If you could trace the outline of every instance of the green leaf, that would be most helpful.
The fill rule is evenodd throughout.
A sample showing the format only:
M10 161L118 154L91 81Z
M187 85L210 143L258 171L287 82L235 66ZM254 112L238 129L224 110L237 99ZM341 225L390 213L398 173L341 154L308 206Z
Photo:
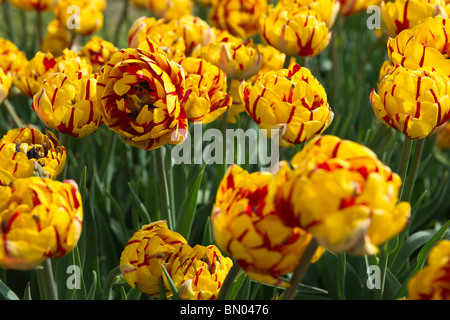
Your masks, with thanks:
M107 275L104 281L104 284L102 290L102 300L108 300L110 295L111 288L117 283L121 281L120 277L122 277L120 269L120 266L116 266L118 267L113 268Z
M240 273L233 283L228 292L226 300L236 300L236 297L247 275L245 272L240 271Z
M0 279L0 295L2 295L5 299L10 300L20 300L18 296L3 282Z
M180 299L177 288L176 287L166 269L164 265L161 265L163 271L163 275L168 282L169 282L169 286L171 291L173 295L172 298L175 300L180 300Z
M94 300L97 287L97 274L94 269L92 272L93 274L93 279L92 284L87 297L88 300Z
M141 219L143 224L147 224L151 223L150 215L142 202L136 193L130 182L128 182L128 186L135 201L137 205L137 206L141 213Z
M182 235L187 239L189 239L190 234L193 221L194 221L197 205L198 192L202 181L204 171L206 163L202 168L188 194L181 206L180 211L178 214L178 219L176 223L176 231Z

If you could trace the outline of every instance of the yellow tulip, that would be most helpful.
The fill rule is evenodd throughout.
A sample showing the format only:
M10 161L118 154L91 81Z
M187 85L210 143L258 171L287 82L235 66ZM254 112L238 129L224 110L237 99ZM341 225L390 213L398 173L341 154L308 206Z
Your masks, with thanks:
M167 143L176 144L180 143L187 134L187 122L186 112L181 104L185 90L185 72L179 64L168 60L165 54L154 42L148 38L136 49L131 48L121 50L112 56L110 60L101 70L97 85L97 95L99 107L105 124L112 130L124 137L124 141L133 146L146 150L155 149Z
M103 39L97 36L93 36L81 49L78 53L79 56L89 61L92 67L92 73L99 73L101 68L108 62L112 55L118 51L118 49L115 45L110 42Z
M401 132L411 139L421 139L426 137L437 127L448 121L450 117L450 83L448 77L441 71L430 67L426 67L413 70L407 69L397 65L393 71L381 81L378 94L373 89L370 96L370 100L375 114L381 122L388 125Z
M36 173L42 172L45 177L55 179L63 170L66 163L67 155L65 147L61 145L57 138L52 132L48 131L44 135L36 129L30 128L23 128L21 129L14 129L7 131L0 141L0 171L6 171L10 174L12 178L25 178L33 176Z
M340 9L339 14L346 17L351 16L362 11L366 11L370 6L376 5L380 5L381 1L382 0L339 0L340 2Z
M30 177L14 180L10 186L0 187L0 218L2 222L0 229L0 267L7 269L27 270L37 268L45 260L49 258L60 258L72 251L77 244L81 233L83 216L81 196L74 181L67 181L62 182L55 180L36 177Z
M243 81L239 87L241 99L247 112L263 131L270 138L279 140L280 145L287 147L302 143L323 132L332 122L333 114L328 104L325 90L309 70L294 64L290 69L282 69L265 73L252 84ZM277 137L272 136L272 129L277 129Z
M46 11L52 8L54 1L55 0L9 0L10 3L15 7L21 10L30 11Z
M3 71L11 76L18 74L23 71L24 67L28 61L24 52L20 51L16 45L10 41L4 38L0 38L0 57L1 55L0 64L0 69L3 69Z
M381 6L381 19L384 26L389 35L395 36L404 30L411 29L422 22L429 17L432 17L436 15L441 15L445 18L449 17L444 9L445 5L445 0L395 0L393 1L382 1Z
M417 273L411 279L408 283L409 298L412 300L450 300L450 240L441 240L431 251L427 259L427 265Z
M4 100L8 97L12 84L12 80L11 76L4 71L3 68L0 67L0 105L2 104Z
M267 0L217 0L212 5L209 15L209 20L213 26L219 29L223 29L228 31L235 36L242 38L249 38L258 33L258 23L260 18L265 12L267 5Z
M133 288L137 288L143 293L150 296L159 297L160 295L159 281L164 279L162 276L163 272L161 266L168 261L171 256L177 249L181 245L187 244L186 240L179 234L168 229L166 221L157 221L150 224L144 225L140 230L136 231L130 239L122 252L120 259L120 269L123 276L127 283ZM167 296L171 295L170 287L168 285L165 290Z
M175 252L171 255L166 264L166 268L173 282L177 288L180 298L186 300L213 300L217 298L220 288L233 264L231 259L223 256L219 249L215 245L206 246L197 245L192 248L188 245L180 245ZM168 279L164 276L166 287L169 287Z
M333 252L346 252L354 255L377 254L379 246L400 232L407 225L410 215L410 204L406 202L398 202L398 195L401 184L400 177L383 164L370 149L356 143L333 136L326 135L316 137L305 145L304 149L295 155L291 161L292 169L286 164L282 165L270 187L270 197L285 223L291 226L298 226L314 235L320 245Z
M441 130L439 131L437 141L437 146L442 149L449 149L450 147L450 121L447 121Z
M56 57L62 55L63 51L70 45L71 39L71 34L67 27L58 20L54 18L47 27L47 33L41 45L40 51L45 52L43 53L49 52Z
M227 85L226 76L223 71L216 66L203 59L187 57L176 62L182 66L186 73L186 91L182 103L186 111L187 117L190 122L199 122L206 124L215 120L223 114L231 106L231 99L227 92Z
M55 5L53 11L55 18L59 20L63 26L67 26L69 21L73 21L74 25L73 32L78 33L85 36L93 34L102 28L104 19L103 11L106 5L104 1L76 0L59 0ZM74 13L71 9L72 6L79 8L79 12ZM74 21L74 14L79 14ZM80 22L78 26L76 22Z
M31 108L48 128L79 138L89 135L97 131L98 127L102 124L102 117L98 107L96 92L98 75L83 76L81 73L77 74L68 74L60 72L50 74L43 83L39 92L34 95Z
M193 0L176 0L168 1L152 0L148 0L146 3L147 7L154 16L158 18L165 18L169 20L178 19L184 16L184 15L188 15L192 14L193 10Z
M312 235L304 230L297 227L292 227L285 225L277 211L272 210L273 206L268 203L268 186L273 177L268 173L249 173L236 165L232 165L227 171L219 186L211 216L213 235L218 247L229 254L250 277L259 282L277 286L289 286L280 276L292 272L312 239ZM312 261L316 261L323 253L323 249L318 248Z
M269 7L268 11L260 20L260 27L262 39L267 43L288 55L310 57L320 54L328 45L331 39L331 34L327 25L322 19L317 12L299 7L295 4L291 4L286 6Z
M322 20L326 22L327 26L330 28L332 27L340 10L340 0L282 0L278 2L277 6L286 6L292 4L290 3L295 3L299 8L303 8L305 9L312 10L318 13Z

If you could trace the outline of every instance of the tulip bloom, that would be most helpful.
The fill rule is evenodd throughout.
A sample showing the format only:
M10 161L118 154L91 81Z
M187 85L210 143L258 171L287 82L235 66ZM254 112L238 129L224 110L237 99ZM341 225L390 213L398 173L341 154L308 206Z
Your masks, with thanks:
M277 138L271 136L271 129L278 129L280 133L278 138L281 145L286 147L302 143L323 132L331 124L333 117L333 113L327 101L325 90L309 70L298 65L294 65L291 69L283 69L266 73L256 80L254 84L243 82L240 86L240 96L247 112L261 129L267 129L268 138Z
M9 187L0 187L0 218L2 222L0 226L0 267L7 269L26 270L37 268L45 260L49 258L60 258L72 251L77 244L81 233L83 216L81 196L74 181L61 182L56 180L34 177L14 180Z
M339 0L340 4L340 7L339 14L343 16L347 16L347 17L362 11L366 11L370 6L375 5L379 5L381 1L382 0Z
M260 28L262 37L267 43L288 55L295 55L307 57L315 56L322 52L328 45L331 39L331 34L327 25L322 19L317 12L299 7L294 4L286 6L278 6L270 10L260 20Z
M63 51L70 45L71 39L71 34L67 27L58 20L54 18L47 27L47 33L41 45L40 50L45 53L50 52L54 57L62 55Z
M223 29L228 31L235 36L243 38L249 38L258 33L258 23L260 18L265 12L267 5L267 0L218 0L213 3L209 16L209 20L213 26L219 29Z
M231 106L231 99L227 92L227 85L226 76L223 71L214 65L200 58L192 58L188 57L180 60L178 62L186 72L186 91L182 103L186 111L189 122L195 122L199 121L205 124L209 123L215 120L225 112Z
M291 4L289 3L294 3L300 8L309 9L307 10L312 10L318 13L322 20L326 22L328 29L332 27L338 14L340 10L340 0L280 0L276 6L286 6Z
M313 234L320 245L333 252L346 252L354 255L377 254L379 246L403 230L409 221L410 213L410 204L406 202L398 202L398 194L402 183L400 177L383 164L370 149L351 141L341 139L337 137L325 135L316 137L305 145L304 149L295 155L291 160L292 169L287 165L282 165L270 187L274 205L279 211L283 220L287 225L298 226Z
M118 49L115 45L110 42L103 39L97 36L93 36L81 49L78 53L79 56L89 61L92 66L92 73L99 73L101 68L108 62L112 55L118 51Z
M166 221L156 221L143 227L132 235L123 251L120 258L120 269L123 276L127 283L133 288L137 287L143 293L150 296L159 297L160 295L159 281L163 280L162 275L162 264L166 263L171 256L177 249L181 245L187 244L186 240L179 234L168 229ZM167 295L172 295L168 285L165 289Z
M155 17L160 18L164 18L169 20L178 19L186 15L191 15L193 8L193 0L176 0L168 1L152 0L148 0L146 3L147 8L152 12Z
M38 51L35 55L25 66L22 72L14 76L13 81L14 85L24 94L32 99L34 95L39 92L44 81L51 73L60 72L64 72L67 74L77 74L81 73L84 76L88 75L92 73L92 67L89 62L77 55L73 50L65 49L60 57L55 57L49 52L45 53Z
M61 145L56 137L52 132L48 131L44 134L37 130L32 128L24 128L20 129L14 129L7 132L0 141L0 171L6 171L14 178L26 178L34 175L36 171L42 172L45 177L55 179L63 170L66 163L67 155L65 147Z
M217 36L216 41L199 48L193 52L192 56L194 57L201 58L217 66L226 73L228 81L234 79L241 80L248 79L255 75L260 70L262 63L262 56L258 50L257 46L250 40L244 41L231 35L227 32L223 32Z
M6 39L0 38L0 69L3 69L4 73L8 74L11 76L18 74L23 71L24 67L28 61L26 57L24 52L20 51L15 44L10 41Z
M55 5L53 10L55 18L59 20L64 26L70 21L74 21L74 26L73 31L85 36L93 34L102 28L103 24L104 16L102 11L104 10L106 5L105 1L97 0L98 1L82 0L59 0ZM71 7L74 6L78 7L80 12L75 12ZM77 19L74 20L74 14L78 15ZM80 23L77 27L75 21Z
M279 214L269 202L267 195L269 183L273 178L271 174L256 172L251 174L236 165L232 165L228 170L219 186L211 216L213 234L218 247L227 252L250 277L257 281L277 286L287 286L288 284L279 277L293 271L308 245L312 239L312 235L304 230L297 227L291 227L284 224ZM312 261L316 261L321 255L324 250L318 249Z
M381 81L378 94L373 89L370 98L371 103L376 116L383 123L388 125L401 132L411 139L422 139L429 135L435 128L440 126L449 120L450 116L450 82L448 78L441 70L428 67L411 70L402 67L398 65L392 72Z
M47 127L65 134L80 138L94 133L102 123L102 117L99 111L96 94L97 84L97 75L84 76L80 73L78 74L54 73L49 75L43 83L40 91L33 97L32 109Z
M382 2L381 9L381 19L387 32L392 36L394 36L407 29L411 29L422 22L429 17L432 17L436 15L443 15L446 19L448 16L445 10L445 0L396 0L394 1Z
M101 70L97 85L97 94L99 105L105 124L112 130L121 135L128 144L146 150L155 149L167 143L176 144L180 143L187 133L187 121L186 112L181 104L185 90L185 74L183 69L176 63L168 60L163 51L153 42L148 38L136 49L124 49L114 54L108 63Z
M220 288L233 264L231 259L223 256L219 249L215 245L206 246L197 245L193 248L188 245L180 245L175 252L171 255L166 264L166 268L173 282L177 288L180 298L186 300L213 300L217 298ZM169 287L168 279L164 276L166 287Z
M9 0L10 3L15 7L21 10L30 11L45 11L49 10L53 6L54 0Z
M445 125L443 125L443 128L439 131L437 141L437 146L442 149L449 149L450 147L450 121L447 121Z
M441 240L431 251L427 259L427 265L416 274L411 279L408 283L409 298L413 300L450 300L450 288L449 284L450 272L450 240Z

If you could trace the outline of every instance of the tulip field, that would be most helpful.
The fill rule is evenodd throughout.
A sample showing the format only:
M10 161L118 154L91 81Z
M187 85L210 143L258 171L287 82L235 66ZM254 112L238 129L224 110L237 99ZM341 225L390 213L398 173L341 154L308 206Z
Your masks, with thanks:
M450 2L442 0L178 0L167 1L143 0L0 0L0 300L188 300L269 301L278 300L450 300L450 205L448 200L450 159ZM270 315L270 306L261 303L244 313ZM201 311L187 307L175 311L183 315Z

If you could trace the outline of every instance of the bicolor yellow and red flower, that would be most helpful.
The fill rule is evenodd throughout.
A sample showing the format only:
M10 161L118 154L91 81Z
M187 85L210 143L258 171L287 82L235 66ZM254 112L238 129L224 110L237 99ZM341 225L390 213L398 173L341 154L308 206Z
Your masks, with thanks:
M248 79L255 75L260 70L262 63L262 56L256 45L251 39L244 41L241 39L233 36L226 31L216 33L216 41L210 43L204 46L200 47L192 53L193 57L201 58L217 66L224 71L229 81L234 79L241 80Z
M260 20L260 30L262 38L265 42L276 48L287 55L310 57L320 54L328 45L331 39L331 34L327 25L317 12L300 7L293 3L285 6L276 6L274 9L271 5L266 13Z
M79 138L89 135L97 131L98 127L102 124L102 117L98 107L97 97L96 92L98 75L88 75L84 76L80 73L74 74L60 72L50 74L43 83L39 92L34 95L31 108L39 117L46 127L74 137Z
M198 245L191 247L188 245L180 245L170 257L165 266L170 276L178 291L180 298L186 300L213 300L217 298L220 288L233 264L232 260L228 257L224 257L218 248L214 245L204 246ZM165 286L169 287L168 279L164 276Z
M92 74L92 67L88 61L78 56L73 50L65 49L60 57L55 57L49 52L45 53L38 51L32 59L26 64L24 69L21 73L17 74L13 77L13 83L20 91L28 97L31 98L40 90L44 81L51 73L60 72L64 72L68 74L76 74L80 73L84 76Z
M38 130L33 128L22 128L20 129L14 129L7 131L0 141L0 171L8 172L12 180L20 178L26 178L38 174L47 178L56 179L63 170L66 164L67 154L65 147L61 145L57 138L50 130L43 134Z
M441 240L432 249L427 259L427 265L414 275L408 283L408 288L409 298L412 300L450 300L450 240Z
M285 223L292 226L298 226L314 235L320 245L333 252L346 252L354 255L377 254L379 246L402 231L408 223L410 214L410 203L397 201L401 182L400 177L381 162L371 150L357 143L347 140L343 140L335 136L326 135L316 137L305 145L304 149L295 155L291 160L292 170L286 163L280 167L270 188L271 198Z
M212 4L209 16L210 23L216 28L226 30L235 36L242 38L250 38L259 32L259 20L266 10L267 4L267 0L218 0Z
M395 0L393 1L382 1L381 6L381 19L385 29L390 36L395 36L404 30L411 29L424 21L428 18L440 15L447 19L448 16L445 10L445 0Z
M447 121L445 125L443 125L443 128L438 132L437 145L439 148L444 149L449 149L450 147L450 121Z
M155 149L167 143L176 144L180 143L187 134L187 118L185 109L181 104L185 91L185 72L179 64L168 60L165 54L154 42L148 38L136 49L131 48L118 51L102 69L98 80L97 94L99 106L105 124L112 130L121 135L128 144L146 150Z
M268 186L273 178L272 174L258 172L250 173L233 164L227 171L219 186L211 216L213 235L218 247L229 254L250 277L259 282L279 286L288 286L281 276L292 272L312 239L312 235L301 228L287 226L282 220L279 214L269 202L268 197ZM315 262L321 255L324 250L318 249L313 259Z
M428 67L421 68L413 70L407 69L397 65L393 71L380 82L378 93L373 89L370 96L370 100L375 114L381 122L388 125L401 132L411 139L422 139L429 135L435 128L441 126L450 119L450 82L448 77L441 70Z
M206 124L215 120L223 114L230 106L232 101L227 91L227 82L225 73L216 66L201 58L196 58L188 57L177 61L184 69L186 73L186 82L185 86L186 90L183 99L182 104L186 111L187 117L190 122L199 122Z
M60 181L38 177L30 177L14 180L10 186L0 187L0 267L7 269L27 270L39 267L42 262L49 258L60 258L72 251L77 244L81 234L83 215L82 200L75 181Z
M340 9L339 14L346 17L351 16L357 13L362 11L366 11L370 6L376 5L380 5L381 1L382 0L339 0L340 4Z
M308 69L295 64L289 69L282 69L265 73L252 84L243 81L240 87L240 93L241 99L247 112L269 138L276 139L284 147L302 143L321 133L329 126L333 119L333 113L328 103L325 90ZM273 136L272 130L276 131L276 136Z
M168 227L166 221L157 221L150 224L144 225L140 230L136 231L130 239L122 252L120 259L120 269L123 276L127 283L133 288L137 288L143 293L150 296L160 297L160 288L159 283L163 278L163 274L162 265L166 263L179 246L187 244L186 240L178 233L171 231ZM168 285L165 289L167 297L171 295L170 287Z
M2 104L4 100L8 97L10 90L12 86L12 80L11 76L4 71L2 67L0 67L0 105Z
M389 58L393 66L399 64L404 67L410 69L416 69L427 66L442 70L448 76L450 76L450 62L447 58L450 46L447 37L449 24L448 19L443 19L439 17L431 18L411 29L402 31L398 36L389 39L387 46Z
M52 8L54 3L54 0L9 0L10 3L15 7L21 10L30 11L46 11Z
M87 0L59 0L55 5L53 11L55 18L59 20L62 25L67 25L69 21L74 25L73 32L86 36L95 33L103 27L104 18L103 11L106 6L106 0L100 0L93 1ZM73 9L77 7L77 10Z
M112 43L101 38L97 36L93 36L81 49L78 53L79 56L89 61L92 67L92 73L99 73L101 68L109 61L113 54L117 52L118 48Z
M28 61L24 52L19 50L15 44L9 40L0 37L0 68L7 74L13 76L22 72L24 68Z
M178 19L186 15L191 15L193 12L193 7L194 3L193 0L175 0L169 1L151 0L146 1L146 6L155 17L160 18L164 18L169 20Z
M277 6L287 6L292 3L296 4L299 8L303 8L308 10L312 10L318 13L322 20L326 22L328 29L332 27L340 10L340 0L282 0L278 2Z

